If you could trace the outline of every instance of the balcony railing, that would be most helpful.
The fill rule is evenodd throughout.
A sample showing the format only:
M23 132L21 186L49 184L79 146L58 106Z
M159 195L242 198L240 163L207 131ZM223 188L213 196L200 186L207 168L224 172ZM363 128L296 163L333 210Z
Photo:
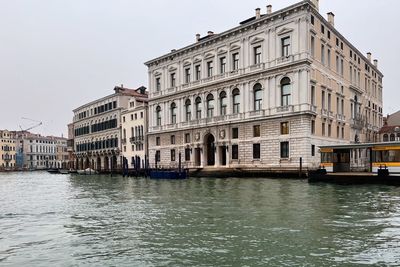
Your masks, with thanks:
M345 122L345 115L339 114L337 114L336 117L337 120L343 122Z
M134 136L136 137L132 137L129 139L131 143L142 143L144 140L144 136Z
M294 111L294 107L291 105L287 105L289 106L285 106L277 107L277 112L279 113L288 112L292 112Z
M264 114L264 110L254 110L256 111L251 111L249 112L249 116L252 117L263 116Z

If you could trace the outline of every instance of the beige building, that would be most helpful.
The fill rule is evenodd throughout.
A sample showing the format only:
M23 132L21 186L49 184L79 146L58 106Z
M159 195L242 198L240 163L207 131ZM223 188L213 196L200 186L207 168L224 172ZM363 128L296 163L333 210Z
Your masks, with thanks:
M399 111L389 115L382 120L384 121L383 126L380 130L380 140L384 142L395 141L400 141L400 111Z
M114 93L105 97L99 99L86 104L74 110L73 126L74 130L74 144L75 168L80 169L91 168L100 171L108 171L120 168L122 155L121 152L121 114L124 109L128 108L131 97L136 96L145 87L142 87L136 90L125 88L121 85L114 88Z
M67 125L68 129L68 138L67 143L68 159L68 163L67 168L70 169L76 169L75 163L74 144L74 125L75 124L71 123Z
M135 162L137 162L138 167L143 167L146 159L147 151L147 144L146 140L147 130L147 108L148 100L147 93L143 94L139 93L136 95L131 97L129 101L129 107L121 113L122 129L122 137L121 141L122 149L122 154L128 161L128 168L135 168Z
M56 161L57 161L56 166L57 168L68 169L69 155L67 148L67 139L62 137L55 137L56 143Z
M16 166L16 139L15 132L13 132L6 130L0 130L0 170L9 169L14 169Z
M218 34L210 32L204 37L197 35L194 43L146 62L149 78L149 127L148 138L150 164L157 162L165 166L177 166L179 152L186 167L205 168L264 168L268 169L297 168L302 157L304 167L315 168L320 162L318 146L331 144L376 141L382 122L382 83L383 75L378 68L378 60L373 61L370 53L365 55L361 52L335 28L333 13L328 13L326 18L319 13L319 4L317 0L309 1L305 0L273 13L271 6L267 6L266 13L257 8L255 16L241 22L237 27Z

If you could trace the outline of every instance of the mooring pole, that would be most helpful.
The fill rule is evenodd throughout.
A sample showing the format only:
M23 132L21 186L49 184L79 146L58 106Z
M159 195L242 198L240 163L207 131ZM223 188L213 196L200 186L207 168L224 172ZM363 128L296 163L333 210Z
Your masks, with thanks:
M181 152L179 152L179 175L181 172Z
M300 157L300 161L299 174L299 178L302 178L302 157Z

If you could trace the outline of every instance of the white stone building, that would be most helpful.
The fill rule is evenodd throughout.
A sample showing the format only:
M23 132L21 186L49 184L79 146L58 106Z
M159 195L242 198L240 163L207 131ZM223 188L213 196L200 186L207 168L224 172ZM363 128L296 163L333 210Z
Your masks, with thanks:
M122 119L122 137L121 141L122 147L122 154L128 161L128 168L135 168L136 163L138 168L143 168L146 159L147 153L147 144L146 140L147 130L147 111L148 97L144 87L143 91L134 96L131 97L129 101L129 107L121 113Z
M318 145L371 141L377 140L377 133L382 123L382 74L378 69L377 59L372 64L370 52L365 56L337 31L334 25L334 14L329 12L326 20L319 12L318 0L310 1L306 0L275 12L268 6L265 15L257 8L255 16L242 22L239 26L218 34L210 32L204 37L196 36L196 42L187 46L146 62L149 78L149 126L148 139L150 163L166 166L177 166L179 152L186 167L201 168L253 168L286 169L297 168L301 157L305 167L316 167L319 163Z
M137 95L141 88L136 90L125 88L121 85L114 88L115 93L86 104L74 110L73 126L74 128L74 150L73 154L76 162L74 167L81 169L91 168L100 171L108 171L117 169L121 167L121 112L128 107L131 97Z
M57 138L52 136L41 136L40 134L24 133L19 138L19 142L23 147L23 167L30 169L42 169L57 168Z

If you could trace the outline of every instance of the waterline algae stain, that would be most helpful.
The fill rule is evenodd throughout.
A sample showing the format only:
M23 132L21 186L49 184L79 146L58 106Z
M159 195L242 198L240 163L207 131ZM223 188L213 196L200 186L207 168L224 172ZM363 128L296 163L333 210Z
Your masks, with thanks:
M398 266L400 262L400 189L395 187L379 186L362 186L310 185L304 181L259 179L194 179L171 181L101 176L51 175L43 172L27 173L0 174L0 265L9 266L262 266L360 266L367 265Z

